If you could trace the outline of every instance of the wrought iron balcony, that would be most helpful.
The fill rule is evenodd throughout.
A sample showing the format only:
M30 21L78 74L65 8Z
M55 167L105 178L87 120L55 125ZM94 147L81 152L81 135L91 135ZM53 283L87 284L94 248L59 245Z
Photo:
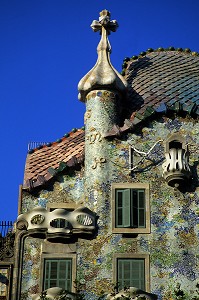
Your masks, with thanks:
M13 228L13 222L11 221L0 221L0 261L6 261L13 257L14 253L14 244L15 234Z

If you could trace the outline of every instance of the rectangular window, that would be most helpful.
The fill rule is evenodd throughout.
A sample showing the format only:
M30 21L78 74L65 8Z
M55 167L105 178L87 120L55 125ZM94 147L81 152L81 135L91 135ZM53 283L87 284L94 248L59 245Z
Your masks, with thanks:
M116 227L124 227L141 228L145 228L146 226L145 215L145 190L131 189L116 189Z
M118 259L117 262L117 280L119 287L120 290L124 288L125 287L134 287L139 288L143 290L145 290L145 263L144 259L130 259L126 258L128 259Z
M145 291L150 292L149 273L149 256L148 254L130 253L116 253L114 254L113 263L113 274L114 276L113 281L118 283L118 287L120 291L121 290L125 288L134 287L141 289Z
M45 290L52 287L59 287L65 290L71 291L72 289L72 259L45 259L44 264L44 290Z
M113 184L112 188L113 210L112 208L113 214L113 232L118 233L150 233L150 227L149 198L149 184L144 184L138 183L136 184Z

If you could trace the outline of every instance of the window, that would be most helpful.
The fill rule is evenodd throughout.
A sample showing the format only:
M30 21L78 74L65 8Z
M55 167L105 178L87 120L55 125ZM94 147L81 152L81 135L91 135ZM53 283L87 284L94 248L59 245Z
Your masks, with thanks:
M68 258L70 259L45 259L44 264L44 290L45 290L52 287L59 287L65 290L70 291L71 291L72 287L72 259Z
M149 223L150 225L149 202L149 184L144 184L138 183L136 184L113 184L112 189L113 207L112 212L113 210L113 232L118 233L150 233L150 228Z
M40 290L44 290L48 289L52 287L59 287L63 289L71 292L75 292L75 288L73 283L75 282L76 278L76 261L77 259L75 251L76 251L76 244L68 244L50 243L47 241L42 244L41 270L40 283Z
M124 287L135 287L141 289L145 291L149 291L149 256L146 254L115 254L114 257L114 281L118 283L119 289L120 290L124 289Z
M125 287L134 287L139 288L143 290L145 290L145 276L144 263L144 259L118 259L117 262L117 280L119 287L119 289L123 289Z
M126 227L141 228L145 228L145 192L144 190L132 189L116 189L116 227Z

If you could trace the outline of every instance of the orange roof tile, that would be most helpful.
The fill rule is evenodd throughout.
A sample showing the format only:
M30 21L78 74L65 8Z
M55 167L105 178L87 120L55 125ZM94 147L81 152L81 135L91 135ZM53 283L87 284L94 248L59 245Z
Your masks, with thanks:
M84 130L80 129L75 132L71 132L68 137L64 137L57 142L55 142L49 145L44 145L33 150L28 153L25 166L23 189L31 189L42 185L50 179L59 171L63 170L67 166L73 166L78 163L82 162L84 158L84 145L85 135Z

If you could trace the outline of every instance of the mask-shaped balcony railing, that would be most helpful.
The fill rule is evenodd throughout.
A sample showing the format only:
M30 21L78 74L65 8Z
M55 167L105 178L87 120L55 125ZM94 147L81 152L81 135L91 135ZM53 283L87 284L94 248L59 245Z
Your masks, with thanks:
M80 295L71 292L65 291L61 288L57 287L53 287L46 290L39 294L36 294L32 296L32 300L42 300L40 299L47 300L54 300L52 299L61 300L76 300L80 299Z
M130 287L123 290L122 290L115 294L113 293L109 294L106 299L109 300L113 300L128 299L140 299L153 300L157 300L157 295L149 293L146 292L140 289L134 287Z
M177 187L184 185L186 181L188 181L191 175L191 171L189 165L189 152L187 147L185 148L181 142L175 140L168 143L165 155L166 159L162 166L163 168L163 176L166 180L170 186Z
M65 209L56 209L50 212L42 207L35 207L34 209L24 214L19 215L16 225L18 230L27 230L30 235L37 237L45 238L48 240L68 238L78 234L85 235L92 235L96 230L97 226L96 222L97 218L96 214L87 208L85 207L79 207L72 211Z
M157 300L157 295L149 293L148 293L137 288L131 287L114 294L112 293L105 296L104 299L110 300L129 299L136 299ZM70 292L65 291L60 288L56 287L52 288L50 288L40 294L37 294L32 297L33 300L38 300L42 299L47 300L47 299L51 300L55 299L59 300L60 299L67 300L71 299L72 300L77 300L81 298L81 294L77 294Z

